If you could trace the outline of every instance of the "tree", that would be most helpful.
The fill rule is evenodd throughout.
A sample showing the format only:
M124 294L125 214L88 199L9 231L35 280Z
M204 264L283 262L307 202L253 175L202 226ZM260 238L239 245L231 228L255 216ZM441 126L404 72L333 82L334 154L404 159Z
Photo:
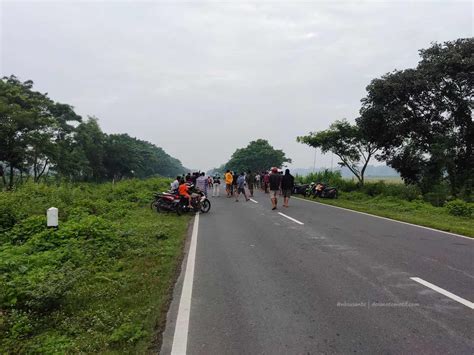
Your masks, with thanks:
M357 119L357 123L366 138L375 141L382 149L379 159L384 159L391 166L397 170L406 182L418 184L425 193L435 185L447 180L454 195L463 190L466 195L470 195L474 173L474 165L472 147L474 140L474 126L472 118L474 70L474 39L470 38L439 44L433 44L430 48L420 51L421 59L416 69L410 69L388 73L381 78L373 80L367 88L367 95L362 101L361 116Z
M133 138L126 134L116 135L108 135L102 132L97 119L93 117L83 122L70 105L54 102L45 94L33 91L33 81L22 82L13 75L0 80L0 174L3 185L12 188L16 179L33 176L34 181L37 182L52 169L58 177L67 178L71 180L100 181L125 177L147 177L158 174L168 176L180 174L185 170L180 161L170 156L162 149L148 142Z
M107 172L109 178L117 179L134 176L141 178L157 175L161 175L170 177L182 174L185 169L182 165L180 161L170 156L161 148L157 147L151 143L131 137L126 134L116 134L107 136L105 147L105 157L104 162Z
M347 167L356 177L362 186L364 183L364 176L366 168L370 160L378 149L378 146L371 141L364 138L359 129L356 125L352 125L344 119L336 121L330 125L329 129L317 132L310 132L310 135L297 137L297 141L308 145L315 148L320 148L323 153L331 152L338 156L340 160L339 165Z
M5 162L9 170L9 188L13 187L15 170L24 171L28 170L29 163L34 164L34 173L40 172L39 164L41 159L43 159L48 148L51 132L49 128L54 119L49 110L52 101L46 95L32 90L33 82L29 81L22 82L14 76L9 76L0 80L0 161Z
M83 122L77 126L74 138L86 159L87 163L81 167L83 169L78 173L86 181L90 180L99 181L104 179L106 175L106 170L104 164L104 145L106 137L99 126L97 118L93 117L89 117L88 121Z
M245 171L249 169L253 171L260 171L269 169L271 167L280 167L285 163L291 163L291 159L286 157L284 152L281 150L277 150L272 147L267 140L260 139L250 142L245 148L237 149L232 155L230 160L226 164L226 168L235 171Z

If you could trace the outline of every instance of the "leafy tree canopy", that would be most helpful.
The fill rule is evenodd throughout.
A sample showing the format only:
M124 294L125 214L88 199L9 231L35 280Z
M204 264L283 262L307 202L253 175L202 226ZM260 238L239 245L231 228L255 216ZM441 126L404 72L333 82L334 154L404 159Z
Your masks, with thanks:
M367 139L377 142L382 149L379 159L386 160L388 164L397 170L406 182L419 184L425 192L430 190L432 186L447 181L451 187L453 195L462 192L469 196L472 188L474 172L473 148L474 136L474 127L472 115L474 86L474 38L467 38L441 44L434 43L429 49L420 50L421 60L416 68L389 73L378 79L374 79L367 88L367 95L362 101L361 115L356 122Z
M377 150L378 146L372 142L365 139L356 125L352 125L346 119L336 121L330 125L329 129L317 132L310 132L310 135L297 137L297 141L311 146L316 148L320 148L323 153L331 152L337 155L341 160L338 165L345 166L354 174L362 185L364 182L364 176L365 170L371 158Z
M108 135L102 132L97 119L92 117L83 122L70 105L55 102L45 94L34 91L32 81L22 82L13 75L0 80L0 168L3 185L11 188L18 179L33 176L35 182L50 171L54 171L57 176L71 180L96 181L126 177L146 177L154 175L172 176L181 173L185 170L178 160L170 156L162 149L150 143L133 138L126 134L118 135Z
M291 159L286 157L284 152L281 150L274 149L267 140L259 139L255 141L252 141L244 148L237 149L232 155L230 160L225 164L226 168L235 171L246 171L249 169L253 171L260 171L267 170L271 167L280 167L285 163L291 163Z

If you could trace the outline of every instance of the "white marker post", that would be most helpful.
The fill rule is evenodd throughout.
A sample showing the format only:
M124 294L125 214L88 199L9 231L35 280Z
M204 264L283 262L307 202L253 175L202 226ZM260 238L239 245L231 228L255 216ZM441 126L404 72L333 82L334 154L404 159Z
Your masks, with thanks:
M52 207L47 210L47 227L52 228L57 228L58 226L58 209L54 207Z

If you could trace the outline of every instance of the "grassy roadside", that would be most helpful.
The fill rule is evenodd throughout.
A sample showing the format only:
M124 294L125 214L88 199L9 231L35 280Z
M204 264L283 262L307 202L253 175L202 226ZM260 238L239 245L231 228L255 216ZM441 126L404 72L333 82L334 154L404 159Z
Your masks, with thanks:
M305 198L308 200L345 208L363 212L396 220L433 228L474 238L474 218L470 217L458 217L449 214L445 208L439 207L435 207L430 204L420 200L408 201L392 197L383 196L369 197L362 197L361 194L341 193L337 200ZM296 196L302 198L303 196Z
M113 186L109 184L84 184L64 186L27 185L14 192L0 194L0 281L0 353L147 353L156 341L164 321L170 295L180 263L189 220L189 216L159 215L148 208L152 192L162 190L169 184L166 179L158 179L124 181ZM57 231L45 228L44 210L53 205L60 210L60 227Z

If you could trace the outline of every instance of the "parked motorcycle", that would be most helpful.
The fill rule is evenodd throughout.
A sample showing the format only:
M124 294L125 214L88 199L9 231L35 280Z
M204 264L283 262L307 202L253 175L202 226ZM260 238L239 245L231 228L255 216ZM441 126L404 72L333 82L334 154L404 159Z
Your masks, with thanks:
M312 194L311 194L313 198L319 197L322 198L327 198L332 199L337 198L338 192L336 188L334 187L328 187L326 184L318 182L318 183L314 185L312 190Z
M294 185L292 193L295 194L300 194L304 196L306 196L306 192L309 186L309 184L304 184L300 185Z
M157 210L157 212L176 212L179 216L181 211L179 207L181 198L175 191L169 191L171 192L166 192L155 194L155 200L151 204L151 208Z
M312 183L308 185L306 191L302 194L305 196L316 198L316 197L333 199L338 197L338 193L337 188L333 187L330 187L323 183L319 182L317 183Z

